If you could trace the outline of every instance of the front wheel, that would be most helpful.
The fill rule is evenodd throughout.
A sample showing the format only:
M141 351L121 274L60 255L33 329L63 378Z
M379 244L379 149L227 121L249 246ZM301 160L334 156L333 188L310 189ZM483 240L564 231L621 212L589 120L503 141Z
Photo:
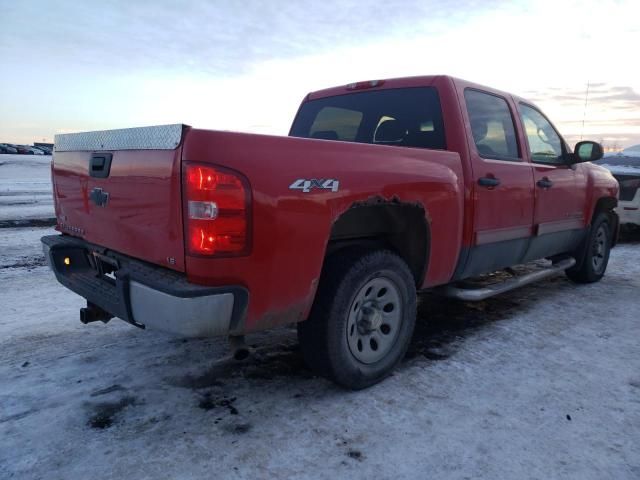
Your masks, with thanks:
M404 356L409 345L415 324L416 312L416 293L414 279L406 263L395 253L385 250L366 252L347 250L333 255L327 259L313 307L308 320L298 324L298 335L305 361L316 372L329 378L344 387L352 389L363 389L378 382L388 375Z
M612 228L609 215L602 213L597 215L590 229L585 247L586 249L581 265L572 267L566 271L567 276L572 280L578 283L591 283L599 281L604 275L608 264L612 240Z

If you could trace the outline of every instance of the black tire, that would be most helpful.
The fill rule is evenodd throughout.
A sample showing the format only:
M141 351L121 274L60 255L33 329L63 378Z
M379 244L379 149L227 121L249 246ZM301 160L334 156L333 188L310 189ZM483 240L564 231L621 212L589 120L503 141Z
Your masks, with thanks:
M406 263L396 254L387 250L366 251L349 249L335 253L326 260L315 300L309 318L298 324L298 336L305 362L318 374L329 378L345 388L357 390L373 385L387 376L405 355L414 330L416 315L416 292L414 279Z
M608 263L612 241L612 229L609 215L605 213L600 213L595 218L589 231L584 248L583 261L579 264L565 271L568 278L577 283L590 283L597 282L604 276Z

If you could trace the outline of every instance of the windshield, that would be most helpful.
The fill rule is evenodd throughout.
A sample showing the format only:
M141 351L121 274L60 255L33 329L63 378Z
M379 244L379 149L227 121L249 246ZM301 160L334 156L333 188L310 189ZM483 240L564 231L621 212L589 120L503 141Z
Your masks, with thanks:
M296 137L346 141L398 146L437 149L446 149L441 107L437 91L432 87L416 87L411 88L380 90L354 93L308 101L302 105L292 127L290 135Z

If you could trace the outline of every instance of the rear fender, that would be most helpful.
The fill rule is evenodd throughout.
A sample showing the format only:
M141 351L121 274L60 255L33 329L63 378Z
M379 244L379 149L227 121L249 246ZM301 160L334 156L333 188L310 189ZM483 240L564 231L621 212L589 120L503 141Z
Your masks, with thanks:
M427 270L416 274L422 287L445 283L451 278L459 253L462 235L464 188L460 156L454 152L240 133L191 130L184 145L183 161L209 162L242 172L250 181L253 193L253 248L250 255L231 259L186 257L186 269L191 282L212 285L244 285L250 292L249 310L241 330L248 332L305 319L312 305L326 254L330 249L332 231L342 215L355 207L380 203L392 205L414 205L424 212L418 226L406 225L409 229L429 227L430 234L426 259Z

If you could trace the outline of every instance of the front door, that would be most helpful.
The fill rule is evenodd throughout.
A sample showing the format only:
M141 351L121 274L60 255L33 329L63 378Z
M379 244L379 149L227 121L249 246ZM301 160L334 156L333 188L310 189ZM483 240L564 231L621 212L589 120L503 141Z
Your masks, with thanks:
M586 199L586 180L582 171L569 164L566 145L558 133L541 112L531 106L521 103L518 107L522 124L527 138L527 153L533 166L535 189L534 224L534 236L526 256L528 260L559 254L573 250L579 242L585 225L584 210Z

